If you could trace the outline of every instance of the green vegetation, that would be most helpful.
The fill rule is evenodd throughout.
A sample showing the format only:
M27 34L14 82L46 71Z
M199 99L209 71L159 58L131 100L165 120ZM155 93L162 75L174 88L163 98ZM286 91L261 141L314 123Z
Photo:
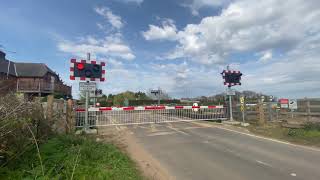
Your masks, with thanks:
M248 128L250 131L256 134L277 139L279 139L299 144L316 146L320 147L320 124L309 123L305 124L303 128L288 128L282 127L280 123L269 123L266 125L261 127L256 125L252 122L251 124Z
M158 100L155 100L148 96L146 93L142 92L135 92L127 91L115 95L111 94L107 95L109 96L103 95L102 97L98 98L98 102L99 102L101 106L107 107L114 106L136 106L151 105L158 104ZM175 99L171 99L167 97L167 98L161 100L159 104L170 104L174 105L182 103L180 101L180 100ZM127 99L127 105L125 102Z
M288 132L288 136L291 136L289 137L299 139L306 142L307 142L311 144L319 145L320 147L320 124L308 123L304 125L304 128L300 129L289 129Z
M134 164L126 155L121 152L114 146L110 144L99 143L84 137L79 137L68 135L70 136L59 136L49 139L47 142L40 145L40 153L42 161L42 167L41 165L37 151L35 146L27 151L21 156L13 161L11 161L4 167L0 167L0 179L118 179L116 180L125 179L142 179Z

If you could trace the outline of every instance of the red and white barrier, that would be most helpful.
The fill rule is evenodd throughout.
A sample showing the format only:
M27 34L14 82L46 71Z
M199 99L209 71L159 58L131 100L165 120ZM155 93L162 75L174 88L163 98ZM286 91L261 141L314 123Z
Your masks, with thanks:
M179 109L220 109L225 107L218 105L220 106L142 106L132 107L134 106L128 107L92 107L87 110L89 111L127 111L146 110L160 110ZM83 108L77 108L76 111L78 112L82 112L86 110Z

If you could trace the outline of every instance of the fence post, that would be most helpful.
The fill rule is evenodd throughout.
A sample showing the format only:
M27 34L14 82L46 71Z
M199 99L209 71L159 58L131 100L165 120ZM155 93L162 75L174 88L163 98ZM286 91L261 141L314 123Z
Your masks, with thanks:
M67 102L66 115L66 123L67 121L66 126L67 126L66 129L66 133L71 133L73 130L74 125L73 116L73 103L71 99L70 98Z
M259 121L258 121L260 126L264 126L265 124L264 108L263 104L264 103L260 100L259 99L258 105L259 117Z
M273 116L272 103L270 102L268 102L268 106L269 120L270 122L273 121Z
M50 128L52 128L52 124L53 124L52 120L53 116L53 106L54 96L52 95L48 95L47 98L47 119L50 126Z
M307 120L310 121L311 119L311 115L310 104L310 100L306 98L306 104L307 116Z

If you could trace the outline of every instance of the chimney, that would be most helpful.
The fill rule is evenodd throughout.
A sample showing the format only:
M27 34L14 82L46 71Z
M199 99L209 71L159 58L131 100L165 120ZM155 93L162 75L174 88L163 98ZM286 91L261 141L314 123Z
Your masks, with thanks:
M2 51L0 49L0 60L1 62L3 60L4 62L6 54Z

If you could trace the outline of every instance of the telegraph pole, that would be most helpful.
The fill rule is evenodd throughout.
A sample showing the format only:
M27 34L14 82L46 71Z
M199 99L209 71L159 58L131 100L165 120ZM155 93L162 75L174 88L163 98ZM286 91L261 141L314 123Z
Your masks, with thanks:
M161 92L160 87L158 87L158 106L160 106L160 96Z

